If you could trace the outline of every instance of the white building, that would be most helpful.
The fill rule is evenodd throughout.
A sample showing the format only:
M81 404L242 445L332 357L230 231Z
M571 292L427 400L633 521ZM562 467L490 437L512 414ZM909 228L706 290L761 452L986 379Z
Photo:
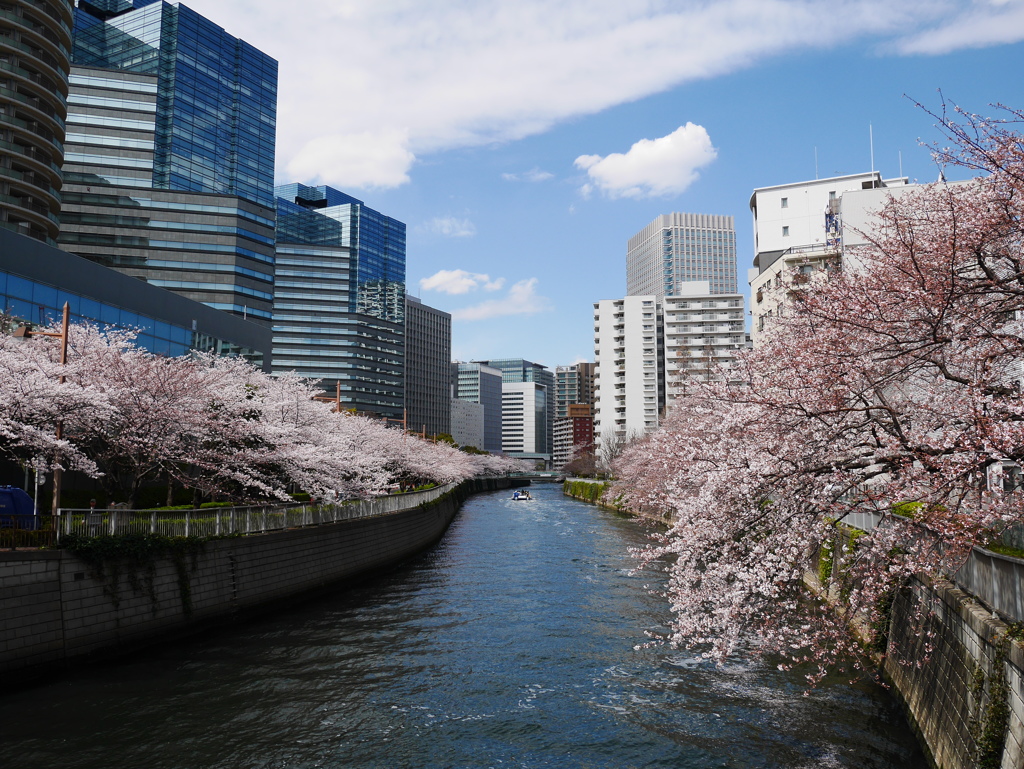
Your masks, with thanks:
M511 455L550 460L550 453L545 451L548 387L538 382L502 382L502 452Z
M666 404L670 405L683 383L688 379L704 381L721 379L725 370L732 366L737 352L746 346L744 299L741 294L711 294L707 282L682 283L680 295L665 298L662 310L664 333L666 396Z
M664 382L661 304L654 295L643 295L614 300L603 300L594 304L595 353L594 418L595 440L599 447L614 434L620 439L627 440L655 429L659 424L659 417L664 404Z
M810 282L819 271L840 264L845 240L856 226L861 229L869 226L870 212L881 208L889 194L908 185L907 178L883 179L878 171L754 189L750 200L755 240L754 266L748 273L748 281L751 287L752 335L756 345L771 317L785 311L788 286ZM844 219L854 227L844 228Z

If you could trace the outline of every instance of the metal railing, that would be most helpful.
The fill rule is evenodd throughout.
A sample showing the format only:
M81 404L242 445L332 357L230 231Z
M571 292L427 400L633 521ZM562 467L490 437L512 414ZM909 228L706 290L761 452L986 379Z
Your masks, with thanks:
M1024 559L1017 558L996 553L976 545L966 560L956 572L947 576L960 588L978 599L990 609L999 613L1013 622L1024 621ZM853 513L842 519L839 523L868 532L874 531L883 517L873 513ZM1022 535L1018 528L1006 534L1019 539Z
M363 500L334 503L314 503L283 505L258 505L177 510L59 509L54 528L57 541L68 535L92 537L104 535L148 534L204 537L259 533L326 524L385 515L407 510L435 500L455 487L454 483L422 491L390 495Z
M44 528L43 523L49 519L33 515L22 515L2 514L0 518L0 549L33 548L51 546L55 539L55 531L51 528Z

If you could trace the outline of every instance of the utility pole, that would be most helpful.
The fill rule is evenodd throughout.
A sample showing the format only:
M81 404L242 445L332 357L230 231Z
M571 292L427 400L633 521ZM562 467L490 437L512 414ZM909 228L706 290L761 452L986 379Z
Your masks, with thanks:
M61 349L60 360L61 372L59 378L59 383L64 384L66 380L65 370L68 356L69 324L70 314L69 303L65 302L63 307L61 333L33 331L27 326L20 326L13 335L20 337L29 338L33 336L49 336L61 339ZM53 472L54 489L51 510L55 526L59 510L62 480L62 469L56 463ZM57 421L55 436L58 442L62 439L63 431L62 421Z

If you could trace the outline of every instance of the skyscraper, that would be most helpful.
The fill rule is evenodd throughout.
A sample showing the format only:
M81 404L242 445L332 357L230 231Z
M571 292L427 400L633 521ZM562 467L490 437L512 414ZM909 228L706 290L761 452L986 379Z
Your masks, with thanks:
M673 295L681 283L696 281L708 281L712 293L737 293L736 241L733 216L677 213L660 216L628 241L627 256L627 296L653 295L659 299Z
M273 171L276 130L277 62L187 7L158 0L79 0L76 8L65 154L65 187L60 244L68 250L220 309L269 326L273 307L274 219Z
M67 0L36 0L3 6L0 16L0 227L52 244L58 235L64 139L71 35L71 3Z
M274 310L274 372L294 371L301 376L323 380L323 387L333 394L340 384L343 405L393 418L403 417L405 282L405 225L366 206L359 200L332 188L290 184L277 188L276 296Z
M424 304L417 298L407 294L405 308L405 404L408 428L414 431L425 430L428 435L451 434L451 314Z

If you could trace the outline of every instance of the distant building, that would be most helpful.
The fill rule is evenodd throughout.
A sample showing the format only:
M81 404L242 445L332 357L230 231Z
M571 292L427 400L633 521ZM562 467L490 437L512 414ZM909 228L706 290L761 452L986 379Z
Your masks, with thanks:
M414 431L425 430L427 435L450 434L452 418L451 401L452 380L451 361L451 315L422 303L419 299L407 294L405 309L405 400L408 428Z
M502 380L504 384L535 382L546 388L543 397L543 429L538 432L540 442L536 446L537 453L550 455L553 441L555 377L553 372L545 366L520 358L504 358L479 362L502 372Z
M496 369L479 363L456 362L452 364L452 378L453 400L464 401L481 404L483 408L483 443L474 443L459 439L453 431L453 436L460 445L472 445L489 452L498 453L502 452L502 372ZM457 414L465 413L458 405L453 403L453 430L455 426Z
M450 403L451 413L450 420L451 428L450 433L455 441L460 446L470 446L481 449L486 445L485 438L485 408L483 404L466 400L451 399Z
M277 62L185 6L154 0L78 2L75 17L65 151L61 247L215 308L270 326L274 299L274 156L276 133Z
M595 364L591 362L582 362L569 366L557 366L555 373L556 384L555 399L555 419L568 417L568 405L573 404L592 404L594 373Z
M747 274L751 289L752 335L755 346L772 317L785 311L790 287L809 283L823 270L838 267L853 230L869 226L867 212L881 207L889 194L897 194L910 188L907 178L883 179L878 171L760 188L754 190L749 203L754 221L755 249L754 266ZM844 227L844 221L855 228Z
M304 377L320 379L325 390L333 395L339 386L343 407L401 420L404 411L405 299L405 224L369 208L355 198L332 188L290 184L277 188L276 299L274 309L274 372L294 371Z
M680 213L673 213L660 216L628 241L626 270L627 296L654 295L658 300L677 293L681 284L694 281L708 281L711 293L737 293L736 239L733 216Z
M551 452L547 449L546 424L548 389L543 384L533 381L524 382L504 382L502 386L502 452L525 459L537 459L547 463L551 458Z
M595 347L594 428L597 444L607 441L620 442L638 437L658 427L661 412L665 404L665 379L663 345L663 322L661 302L653 295L631 296L616 300L603 300L594 304Z
M594 440L593 419L591 415L591 406L587 404L573 404L568 407L568 416L555 419L555 433L553 459L552 464L555 469L560 469L569 462L594 453Z

